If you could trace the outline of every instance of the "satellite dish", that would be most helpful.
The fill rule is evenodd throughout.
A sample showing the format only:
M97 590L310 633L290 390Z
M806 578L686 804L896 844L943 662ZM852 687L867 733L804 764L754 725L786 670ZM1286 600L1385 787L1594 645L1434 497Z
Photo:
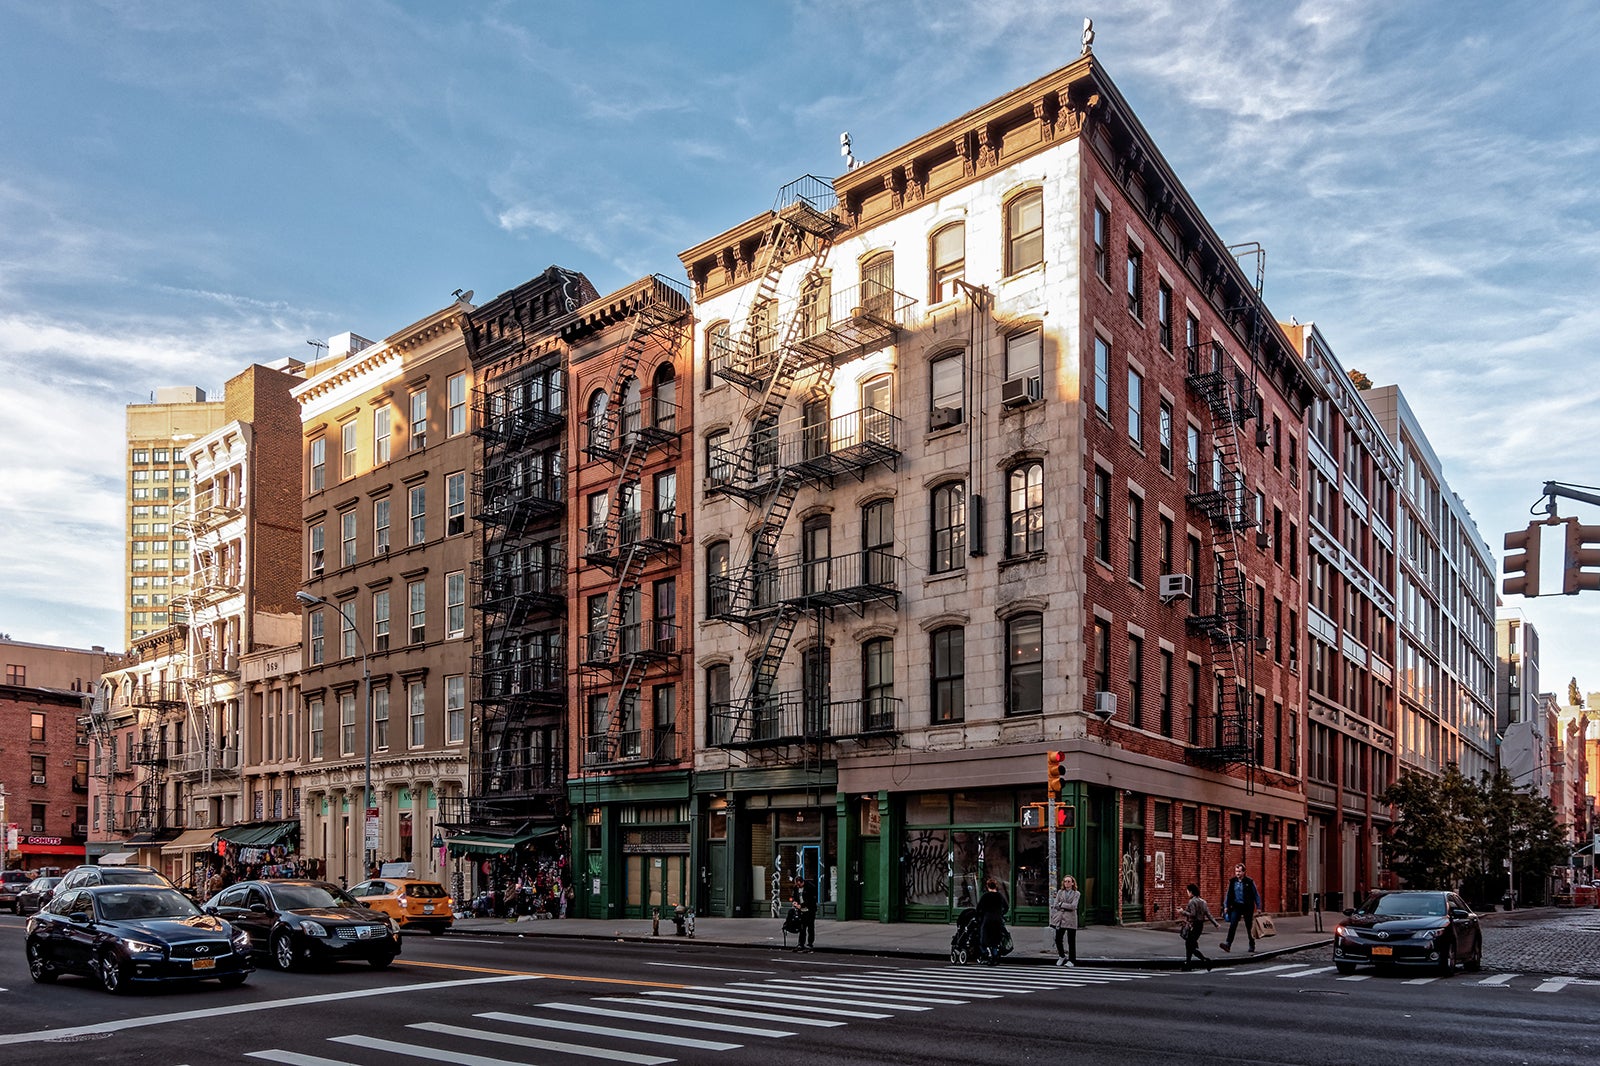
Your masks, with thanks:
M456 289L453 293L461 303L471 303L474 294L474 290L469 290Z

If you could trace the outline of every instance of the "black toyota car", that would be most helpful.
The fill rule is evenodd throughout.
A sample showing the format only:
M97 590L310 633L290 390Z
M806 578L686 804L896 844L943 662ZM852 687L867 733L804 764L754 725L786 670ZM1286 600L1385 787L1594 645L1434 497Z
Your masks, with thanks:
M1352 974L1358 964L1369 963L1380 969L1397 966L1419 966L1437 969L1442 974L1452 973L1459 961L1469 972L1480 969L1483 949L1479 918L1456 892L1406 890L1375 893L1359 909L1348 909L1334 931L1334 961L1339 974Z
M278 969L288 970L301 963L314 965L349 959L364 960L377 970L389 966L402 949L399 927L390 917L365 907L334 884L319 881L266 879L241 882L223 890L204 904L206 913L226 919L250 933L256 948Z
M239 987L252 969L249 935L217 917L202 914L191 901L170 886L110 885L67 890L59 895L26 922L25 951L32 979L48 984L64 973L93 977L108 992L123 993L137 986L216 979L225 987Z

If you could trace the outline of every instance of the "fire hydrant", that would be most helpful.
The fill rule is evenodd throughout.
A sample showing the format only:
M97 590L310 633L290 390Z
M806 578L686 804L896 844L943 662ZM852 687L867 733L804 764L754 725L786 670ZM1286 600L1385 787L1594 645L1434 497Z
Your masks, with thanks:
M693 913L680 904L676 908L671 916L675 926L675 936L693 935Z

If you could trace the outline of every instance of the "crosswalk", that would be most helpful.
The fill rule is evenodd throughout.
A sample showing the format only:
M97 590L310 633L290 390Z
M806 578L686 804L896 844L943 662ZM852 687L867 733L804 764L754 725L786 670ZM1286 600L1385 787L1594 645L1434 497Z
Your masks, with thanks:
M1525 975L1514 973L1501 973L1488 976L1472 974L1456 974L1447 979L1455 986L1486 988L1526 987L1531 984L1533 992L1556 993L1573 986L1600 986L1600 981L1564 976ZM1300 964L1278 964L1266 966L1234 968L1222 975L1228 978L1270 978L1274 980L1328 979L1348 983L1366 982L1378 976L1370 970L1335 977L1336 967L1331 965L1311 966ZM1446 979L1440 974L1426 976L1383 978L1405 985L1427 985ZM1522 985L1512 985L1516 980L1525 977Z
M565 1061L618 1063L624 1066L663 1066L674 1061L674 1051L732 1051L752 1044L954 1006L1072 988L1169 978L1161 972L1095 967L1042 970L909 967L798 975L594 996L584 1001L546 1001L517 1011L485 1011L464 1019L412 1021L403 1031L379 1035L352 1032L332 1036L315 1052L269 1047L247 1052L247 1058L290 1066L357 1066L418 1060L469 1066L544 1066Z

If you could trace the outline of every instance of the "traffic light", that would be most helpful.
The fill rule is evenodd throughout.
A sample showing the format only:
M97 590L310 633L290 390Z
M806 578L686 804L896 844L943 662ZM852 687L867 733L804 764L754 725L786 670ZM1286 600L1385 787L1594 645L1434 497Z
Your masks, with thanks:
M1539 593L1540 528L1546 523L1532 523L1524 530L1506 534L1504 540L1505 550L1503 592L1508 595L1520 595L1530 598L1537 597Z
M1059 751L1049 751L1047 755L1047 793L1050 798L1057 801L1061 799L1063 788L1063 769L1062 765L1063 753Z
M1586 590L1600 590L1600 572L1585 568L1600 568L1600 526L1581 525L1576 518L1567 518L1566 525L1565 567L1563 581L1563 594L1574 595Z

